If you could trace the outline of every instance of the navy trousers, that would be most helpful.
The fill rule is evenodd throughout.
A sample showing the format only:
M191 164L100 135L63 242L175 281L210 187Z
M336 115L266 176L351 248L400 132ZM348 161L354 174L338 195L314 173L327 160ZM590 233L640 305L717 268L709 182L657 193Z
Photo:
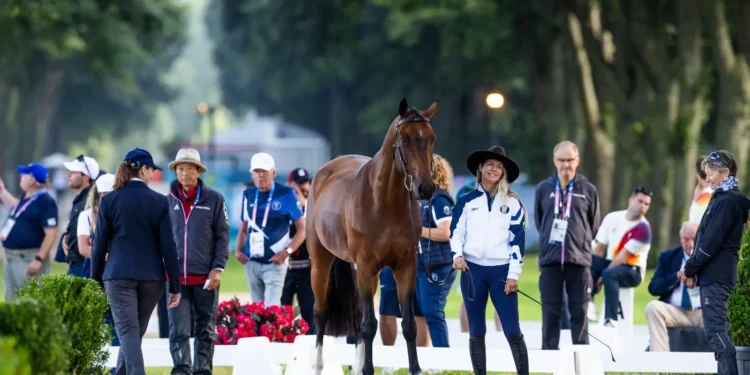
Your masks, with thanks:
M417 264L417 291L419 295L417 299L422 313L428 326L433 347L449 347L449 335L444 311L447 301L447 297L449 293L456 276L455 272L448 279L445 284L441 285L434 284L428 279L419 262ZM443 280L449 273L452 268L451 264L440 267L435 267L430 269L431 273L430 277L435 281Z
M637 287L642 282L640 270L638 267L625 264L620 265L616 267L608 268L612 261L596 255L592 255L592 261L591 272L593 284L592 291L592 297L600 291L596 289L597 281L601 277L605 295L605 319L610 320L618 320L619 301L619 289Z
M518 308L518 296L517 292L506 295L504 282L508 276L509 265L495 266L482 266L466 261L470 273L461 273L461 288L471 337L484 337L486 333L486 320L485 315L488 298L491 298L494 307L498 314L503 328L503 332L508 340L516 339L521 336ZM473 293L473 301L468 299ZM474 284L472 288L469 283Z

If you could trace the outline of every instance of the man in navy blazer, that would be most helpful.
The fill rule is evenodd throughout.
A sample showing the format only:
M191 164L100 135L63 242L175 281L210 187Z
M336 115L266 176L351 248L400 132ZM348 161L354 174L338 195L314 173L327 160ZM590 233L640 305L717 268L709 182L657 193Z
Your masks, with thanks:
M693 251L698 224L694 222L683 222L680 232L681 246L664 251L659 255L655 272L648 286L649 294L660 298L647 304L646 312L650 338L650 351L670 351L667 327L703 327L701 308L693 309L685 285L677 278L677 273L684 268L685 262Z

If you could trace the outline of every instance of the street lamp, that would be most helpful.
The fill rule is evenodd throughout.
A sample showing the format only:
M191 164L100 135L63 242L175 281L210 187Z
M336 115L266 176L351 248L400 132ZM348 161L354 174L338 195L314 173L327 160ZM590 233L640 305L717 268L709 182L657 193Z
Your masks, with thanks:
M209 106L206 102L201 102L196 105L196 109L198 113L205 117L208 117L210 138L209 143L209 156L210 164L212 167L215 162L215 127L213 115L217 107Z
M496 109L503 107L505 99L504 99L503 95L498 92L493 92L489 94L488 94L486 98L486 103L489 108Z

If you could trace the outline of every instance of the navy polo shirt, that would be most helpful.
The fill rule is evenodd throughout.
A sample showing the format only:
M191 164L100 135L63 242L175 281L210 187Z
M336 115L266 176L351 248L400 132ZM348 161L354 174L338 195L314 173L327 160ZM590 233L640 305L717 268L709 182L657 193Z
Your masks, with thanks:
M264 257L250 257L250 233L255 232L250 224L244 248L244 253L252 261L263 263L270 263L270 258L287 247L291 241L289 233L292 223L303 216L301 206L293 189L275 182L267 222L264 229L262 225L270 191L266 192L259 192L258 199L258 206L256 210L255 224L262 229L267 237L264 237ZM253 186L243 191L241 220L248 223L252 218L253 209L257 187Z
M58 225L58 208L54 199L49 194L45 193L40 195L29 204L26 209L14 218L15 224L5 240L2 242L4 248L13 250L32 249L40 248L45 236L44 230L50 228L56 228ZM11 214L15 211L23 207L32 197L20 199L16 207L10 211Z

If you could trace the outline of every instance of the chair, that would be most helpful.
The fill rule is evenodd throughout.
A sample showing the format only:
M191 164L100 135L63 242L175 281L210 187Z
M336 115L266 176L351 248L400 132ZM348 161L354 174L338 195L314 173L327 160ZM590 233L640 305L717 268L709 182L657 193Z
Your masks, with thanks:
M625 337L632 336L634 331L634 302L635 288L619 288L619 317L616 326L616 330L621 337ZM602 308L600 313L599 324L603 326L605 322L605 308ZM641 267L641 276L642 280L645 280L646 267ZM605 293L605 300L607 297Z

